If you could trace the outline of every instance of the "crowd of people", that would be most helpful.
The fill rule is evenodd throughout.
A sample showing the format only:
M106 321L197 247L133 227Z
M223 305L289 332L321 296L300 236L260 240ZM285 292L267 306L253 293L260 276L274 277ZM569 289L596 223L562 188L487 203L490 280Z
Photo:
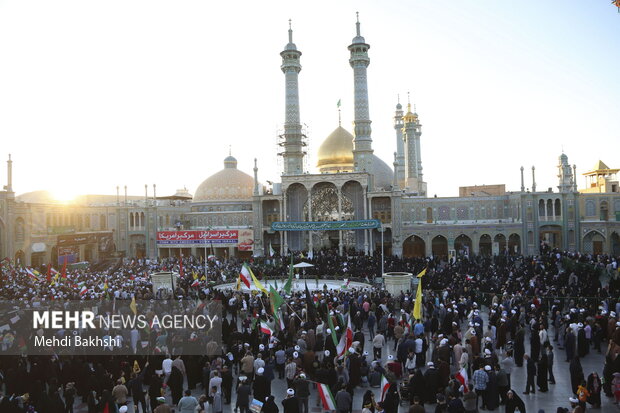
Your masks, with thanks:
M311 404L343 413L361 409L363 413L394 413L408 403L410 412L473 412L483 409L493 411L503 404L507 412L525 412L530 397L543 397L558 375L567 373L563 363L568 360L571 388L567 390L565 407L575 413L583 413L587 407L609 406L620 399L620 281L614 257L550 251L534 256L462 257L458 259L385 257L385 271L427 272L421 279L423 290L422 317L414 318L416 290L391 294L379 287L331 290L320 286L300 291L278 291L284 302L276 313L269 297L242 289L217 289L216 284L236 281L243 262L235 259L202 261L195 257L154 260L136 259L98 271L90 269L68 270L59 277L45 268L27 269L5 260L0 269L0 296L6 300L91 300L102 304L111 300L157 299L149 275L157 271L174 271L180 274L173 297L205 299L221 302L223 308L222 347L213 355L178 356L164 337L157 354L137 354L128 337L124 351L104 356L3 356L0 360L0 378L5 390L0 405L0 412L64 413L83 403L88 412L124 412L128 407L143 412L222 412L234 408L245 412L286 413L308 413ZM349 253L342 257L329 250L315 252L307 278L340 277L372 280L380 267L380 257ZM250 266L258 279L274 277L285 281L289 274L290 258L253 259ZM584 372L580 361L600 352L604 360L599 372ZM516 389L511 378L518 368L526 371L526 389ZM272 395L272 383L280 379L287 389L282 401ZM4 349L16 344L6 337L14 337L10 321L1 336ZM353 405L357 392L363 392L361 405Z

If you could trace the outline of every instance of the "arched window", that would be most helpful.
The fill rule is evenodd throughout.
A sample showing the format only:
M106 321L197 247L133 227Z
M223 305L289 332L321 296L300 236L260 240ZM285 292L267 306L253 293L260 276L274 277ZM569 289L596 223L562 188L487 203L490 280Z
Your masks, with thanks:
M586 200L585 207L585 212L586 216L591 217L596 215L595 212L595 204L594 200Z
M548 201L547 199L547 217L551 217L554 215L553 210L553 202L550 198Z
M15 238L16 242L23 242L25 238L25 224L23 219L19 217L16 221L15 230Z
M543 199L539 200L539 217L543 217L546 216L545 209L545 203Z
M426 217L427 223L432 223L433 221L433 211L431 207L428 207L426 210Z
M86 229L90 229L91 225L90 222L91 218L89 214L88 214L86 215L85 216L85 227Z
M607 201L601 201L600 204L600 220L605 221L609 220L608 219L608 205Z
M140 227L143 228L146 226L145 216L144 212L141 212L140 215Z
M134 215L135 214L131 213L129 215L129 225L130 229L133 229L134 225Z
M99 218L99 224L100 230L102 230L106 229L107 224L106 223L106 216L103 214L101 214Z
M561 215L561 203L560 199L555 199L554 207L555 211L555 215L556 217L560 217Z

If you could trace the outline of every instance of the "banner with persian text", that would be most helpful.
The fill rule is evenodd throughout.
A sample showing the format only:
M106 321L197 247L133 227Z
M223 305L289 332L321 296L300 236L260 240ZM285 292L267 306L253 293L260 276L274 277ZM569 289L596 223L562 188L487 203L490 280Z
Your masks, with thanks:
M187 231L161 231L157 233L157 244L160 246L172 247L177 246L184 246L197 245L208 246L212 244L238 244L239 240L239 230L205 230L201 231L193 230Z
M333 221L305 222L273 222L270 228L274 231L315 231L338 230L350 230L381 228L381 221L374 219L368 220Z

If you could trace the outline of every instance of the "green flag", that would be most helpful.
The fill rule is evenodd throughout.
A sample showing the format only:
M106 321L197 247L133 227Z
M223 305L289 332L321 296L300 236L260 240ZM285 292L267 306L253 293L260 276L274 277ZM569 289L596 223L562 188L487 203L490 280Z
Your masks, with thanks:
M338 346L338 340L336 334L335 329L333 324L331 315L328 312L327 318L329 327L331 331L331 334L333 342L335 346Z
M291 289L292 287L292 283L294 271L293 262L293 256L291 253L291 260L289 268L289 276L284 288L283 288L286 294L290 294Z
M339 99L337 103L337 104L338 109L341 105L341 100Z
M269 298L270 300L271 308L273 316L277 319L278 319L278 315L277 315L280 307L284 304L284 300L275 289L271 286L270 287Z

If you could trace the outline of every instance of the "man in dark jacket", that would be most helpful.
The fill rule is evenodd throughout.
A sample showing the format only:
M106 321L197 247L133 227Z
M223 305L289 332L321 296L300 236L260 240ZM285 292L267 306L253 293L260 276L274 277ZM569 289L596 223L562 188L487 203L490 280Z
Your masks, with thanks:
M293 385L295 390L295 394L299 402L299 413L308 413L308 403L310 394L309 383L306 379L306 374L302 373L294 380Z
M428 368L424 375L424 380L426 384L425 402L434 403L439 386L439 374L432 361L426 364Z
M335 399L336 403L337 413L348 413L351 411L351 407L352 401L351 394L347 391L343 385L336 395Z
M144 376L147 370L149 364L147 361L144 367L139 373L132 373L132 377L128 384L133 400L134 408L138 411L139 404L142 404L142 410L146 412L145 393L143 387Z
M525 354L524 359L526 362L527 375L526 384L526 388L523 394L535 393L535 386L536 366L534 361L529 355Z
M233 377L231 369L226 365L224 365L221 373L222 381L221 385L224 398L224 404L231 404L231 397L233 381Z

